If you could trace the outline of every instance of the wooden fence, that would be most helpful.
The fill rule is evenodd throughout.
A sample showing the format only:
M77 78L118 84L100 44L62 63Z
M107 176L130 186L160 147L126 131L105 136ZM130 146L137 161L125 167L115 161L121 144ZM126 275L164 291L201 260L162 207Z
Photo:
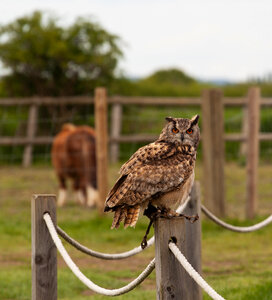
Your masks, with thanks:
M198 273L202 274L201 261L201 219L192 224L183 218L174 218L170 219L162 218L157 218L154 225L155 229L156 283L157 299L164 300L171 299L198 300L202 300L202 291L199 285L193 280L179 263L169 249L168 244L171 239L175 239L177 245L190 263ZM49 213L55 226L57 225L56 206L56 197L53 195L34 195L31 202L32 254L32 300L57 300L57 249L51 237L43 217L45 213ZM197 214L201 216L200 199L200 185L196 182L193 187L191 200L185 213L193 215Z
M39 106L88 105L95 105L95 124L97 132L98 182L102 203L104 200L108 189L106 176L107 172L107 144L110 144L110 157L112 161L117 161L119 157L119 143L124 142L150 142L156 139L157 135L147 134L121 135L122 123L122 106L132 104L136 105L173 106L197 106L202 108L202 135L204 162L205 186L204 193L207 207L219 216L225 216L224 193L224 141L239 141L243 144L241 148L247 157L247 197L246 214L250 219L255 215L257 207L257 181L258 149L259 141L272 141L272 133L265 133L259 132L260 116L260 108L272 107L272 98L261 98L259 87L250 88L246 97L232 98L223 97L222 93L218 90L208 90L203 92L202 97L196 98L174 97L123 97L119 96L107 97L105 88L96 88L95 97L63 97L57 98L47 97L43 98L5 99L0 99L0 107L9 106L29 106L29 113L26 137L0 137L0 145L24 145L23 166L31 165L33 145L52 144L53 136L37 136L38 112ZM224 122L223 115L224 107L238 107L244 109L243 128L242 133L225 134L223 127ZM112 105L109 138L107 121L108 117L108 105Z

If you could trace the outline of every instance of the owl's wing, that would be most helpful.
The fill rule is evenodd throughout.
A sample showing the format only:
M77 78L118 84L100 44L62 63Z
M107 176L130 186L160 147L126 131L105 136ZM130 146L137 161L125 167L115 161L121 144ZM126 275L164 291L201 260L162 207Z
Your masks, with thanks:
M176 152L176 148L175 146L168 143L162 142L153 142L138 149L125 164L121 167L120 172L121 176L124 175L129 174L131 170L140 165L152 162L153 161L158 161L173 156Z
M155 158L156 159L151 159L150 154L148 155L148 159L142 160L141 159L136 162L131 161L129 166L127 168L127 174L121 175L121 176L107 198L106 205L106 211L116 206L125 205L135 205L143 202L149 198L159 193L164 193L173 190L186 180L193 167L186 160L182 161L179 156L173 155L176 151L172 149L165 149L165 145L156 149L151 144L147 146ZM172 155L166 155L172 151Z
M105 206L104 210L105 212L109 210L110 209L109 204L110 200L111 202L115 194L118 195L120 194L120 188L126 179L127 177L127 175L121 175L118 179L114 186L113 187L110 191L105 202Z

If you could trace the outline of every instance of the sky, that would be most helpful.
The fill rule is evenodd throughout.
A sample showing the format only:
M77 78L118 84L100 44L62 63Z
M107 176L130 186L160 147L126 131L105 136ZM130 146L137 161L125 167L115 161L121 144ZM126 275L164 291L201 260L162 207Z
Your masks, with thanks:
M146 76L159 69L177 67L194 77L205 80L224 79L234 81L243 81L253 77L261 77L272 72L272 0L145 0L20 0L0 0L0 24L5 24L14 20L18 17L29 14L35 10L51 11L58 16L63 24L72 23L78 15L92 18L97 21L107 30L121 37L125 56L119 65L126 75L133 77L141 77Z

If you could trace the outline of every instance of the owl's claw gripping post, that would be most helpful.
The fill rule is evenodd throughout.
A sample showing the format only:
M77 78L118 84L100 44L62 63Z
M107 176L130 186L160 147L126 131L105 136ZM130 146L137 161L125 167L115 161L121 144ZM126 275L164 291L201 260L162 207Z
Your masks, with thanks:
M185 215L181 213L182 214L179 214L180 217L184 217L186 219L190 221L190 223L192 223L196 222L199 218L198 214L191 216Z
M147 236L145 235L141 243L141 248L144 249L147 247Z

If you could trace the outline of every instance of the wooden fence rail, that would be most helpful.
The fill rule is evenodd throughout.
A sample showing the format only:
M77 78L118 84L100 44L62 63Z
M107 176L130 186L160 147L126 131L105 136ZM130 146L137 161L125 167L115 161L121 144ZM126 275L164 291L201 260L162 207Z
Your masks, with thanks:
M118 160L118 149L119 143L125 142L150 142L157 138L157 135L149 134L121 135L122 105L136 104L141 105L152 105L175 106L188 106L193 105L200 106L203 102L201 98L185 98L177 97L173 98L165 97L135 97L113 96L107 98L107 104L113 104L112 114L110 127L111 129L111 134L108 139L109 144L114 145L111 149L111 157L113 161ZM46 106L79 105L94 105L94 97L79 96L77 97L47 97L39 98L35 97L29 98L16 98L0 99L0 107L17 106L29 106L28 133L26 136L15 137L7 136L0 136L0 145L21 145L27 146L52 144L53 136L35 136L36 129L31 127L36 126L37 122L33 122L33 107ZM247 97L243 98L231 98L225 97L221 99L224 107L235 106L247 106ZM224 141L238 141L243 142L248 139L247 130L244 131L246 132L229 134L224 134ZM258 135L258 141L272 141L272 133L264 133L260 132ZM259 103L261 107L272 107L272 98L260 98Z
M13 145L25 145L29 144L36 145L46 145L51 144L53 140L53 136L37 136L32 138L24 137L0 137L0 145L6 146ZM108 136L108 140L109 144L116 143L123 143L146 142L152 142L159 136L154 134L140 134L138 135L124 135L117 137ZM247 136L241 133L233 134L223 134L223 141L234 141L238 142L247 141ZM258 133L258 141L272 141L272 133Z
M100 116L96 116L96 126L102 126L103 137L99 143L106 149L109 142L110 146L110 157L112 162L118 161L119 157L119 144L123 142L125 143L142 142L150 142L156 139L158 135L150 134L141 134L125 135L121 134L122 124L122 106L131 104L141 105L184 106L198 106L202 107L203 117L202 116L203 127L208 129L202 133L202 140L209 140L209 144L206 143L206 153L210 153L211 158L219 158L217 147L223 153L222 143L229 141L241 141L241 153L247 156L247 197L248 201L246 211L247 216L252 218L256 214L257 193L256 191L257 181L258 147L260 141L272 141L272 133L259 132L260 115L259 110L264 107L272 107L272 98L261 98L257 88L250 88L248 96L236 98L220 97L221 107L244 107L243 132L228 134L222 132L223 116L222 111L217 122L221 119L220 126L214 126L210 117L215 115L211 110L208 117L204 117L208 112L208 104L213 94L209 92L205 93L200 98L176 97L131 97L115 96L107 97L105 89L99 88L105 95L105 106L112 105L111 113L110 136L107 137L106 113L101 114L102 109L96 110ZM23 166L30 166L32 159L32 151L34 145L43 145L52 143L53 137L49 136L36 136L38 120L38 107L43 106L86 105L95 105L95 97L83 96L76 97L45 97L0 99L0 107L15 106L29 106L29 115L26 135L18 137L4 136L0 137L0 145L24 145ZM224 179L222 169L223 159L223 155L213 167L204 162L212 172L208 172L207 168L204 170L206 178L212 174L218 184L218 188L221 192L222 197L224 197L223 186ZM213 196L205 197L205 200L209 198L212 204L211 210L216 213L223 216L225 212L223 204L219 200L219 192ZM210 179L211 190L214 190L215 183ZM218 138L205 138L210 134L213 129L213 136ZM99 166L100 172L104 172L107 168ZM100 146L99 157L105 152ZM103 127L101 121L97 122L97 118L105 121L105 123ZM103 196L107 188L103 186L102 191ZM221 139L221 146L215 146ZM214 148L214 155L211 153ZM205 189L209 190L208 185ZM107 111L106 107L103 111ZM97 175L101 177L105 175Z
M69 104L78 105L83 105L94 104L94 97L88 96L69 96L65 97L46 97L12 98L0 98L0 106L28 106L34 104L44 106L50 106L71 105ZM188 106L192 105L198 106L202 104L202 98L194 97L190 98L182 97L143 97L121 96L110 96L106 99L108 104L119 104L126 105L130 104L147 105L177 106ZM221 100L223 101L223 105L227 107L232 106L242 106L247 104L247 97L225 97ZM260 98L260 105L266 107L272 107L272 98L266 97L268 98Z
M36 145L46 145L51 144L53 140L53 136L37 136L32 138L24 137L0 137L0 145L6 146L15 145L25 145L29 144ZM117 137L108 136L108 142L111 146L112 143L124 143L147 142L151 142L157 139L158 135L152 134L138 134L140 135L134 134L136 135L121 135ZM238 142L247 141L247 135L240 133L235 133L231 134L223 134L223 141L234 141ZM272 133L258 133L258 141L272 141Z

